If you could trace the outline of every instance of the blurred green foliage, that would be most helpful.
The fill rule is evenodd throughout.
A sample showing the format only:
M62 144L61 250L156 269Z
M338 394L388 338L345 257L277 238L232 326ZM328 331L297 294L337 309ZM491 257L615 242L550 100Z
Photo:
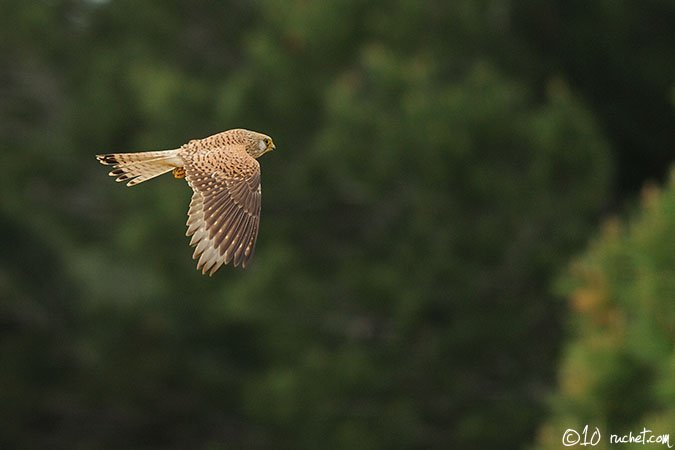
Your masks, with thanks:
M566 348L559 372L560 384L553 401L553 416L541 430L539 449L559 448L562 431L569 427L581 430L586 423L599 427L606 436L599 448L611 448L608 439L610 433L624 435L629 431L640 432L645 426L656 435L669 433L675 420L673 380L675 329L675 242L672 238L675 227L675 170L668 185L663 191L650 184L643 191L639 213L625 224L616 219L609 220L600 235L585 254L573 264L569 275L561 284L561 288L570 292L573 337Z
M517 448L532 441L543 414L560 346L562 307L550 290L551 282L590 235L599 216L645 178L662 176L663 149L673 138L649 118L674 115L667 105L674 82L663 75L675 57L671 28L643 29L637 25L656 16L665 21L675 9L666 2L597 3L590 23L585 2L468 0L420 2L416 0L261 1L0 0L0 148L0 225L3 249L0 267L0 448L201 448L349 448ZM186 185L167 176L132 189L113 184L93 158L95 153L173 148L187 141L239 126L273 135L278 150L263 157L263 212L256 256L246 272L225 267L211 279L196 273L183 228L190 192ZM614 28L660 42L662 65L635 62L641 53ZM604 45L631 62L604 77L595 58ZM632 170L636 142L648 142L644 164ZM596 91L603 84L631 88L631 98ZM638 120L626 137L625 119ZM601 45L589 37L596 33L606 37Z

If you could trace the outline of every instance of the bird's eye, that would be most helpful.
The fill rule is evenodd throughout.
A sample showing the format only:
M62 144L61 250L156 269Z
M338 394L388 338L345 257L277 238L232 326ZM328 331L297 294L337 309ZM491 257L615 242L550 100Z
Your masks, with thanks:
M271 142L270 138L265 138L264 141L267 146L269 146Z

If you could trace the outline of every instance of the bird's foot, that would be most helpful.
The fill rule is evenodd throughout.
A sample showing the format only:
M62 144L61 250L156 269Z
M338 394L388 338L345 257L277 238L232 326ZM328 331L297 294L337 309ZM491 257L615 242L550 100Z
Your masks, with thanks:
M180 179L185 178L186 174L184 167L175 167L172 172L173 176L177 179Z

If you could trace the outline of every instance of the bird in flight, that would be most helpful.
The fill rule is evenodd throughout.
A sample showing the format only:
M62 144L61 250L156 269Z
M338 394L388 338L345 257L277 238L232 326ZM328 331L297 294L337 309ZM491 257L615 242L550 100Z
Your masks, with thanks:
M188 212L187 229L186 235L191 237L190 245L194 247L193 259L198 259L197 269L210 276L223 265L232 262L235 267L240 265L245 268L253 255L259 227L261 200L260 166L256 158L276 148L271 138L264 134L243 129L232 129L201 139L192 140L177 149L170 150L129 153L116 153L97 155L98 162L114 167L109 173L118 182L126 181L126 186L133 186L171 171L175 178L185 178L193 193Z

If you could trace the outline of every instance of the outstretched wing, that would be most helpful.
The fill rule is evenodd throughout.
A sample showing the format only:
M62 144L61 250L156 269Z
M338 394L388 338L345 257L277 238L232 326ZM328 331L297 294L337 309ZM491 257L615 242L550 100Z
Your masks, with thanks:
M253 255L258 232L261 202L260 168L257 161L251 157L241 148L232 146L231 151L216 150L192 155L185 163L186 179L194 191L188 213L187 236L192 236L190 245L196 247L192 258L198 259L197 268L211 275L222 265L232 262L234 266L246 267Z

